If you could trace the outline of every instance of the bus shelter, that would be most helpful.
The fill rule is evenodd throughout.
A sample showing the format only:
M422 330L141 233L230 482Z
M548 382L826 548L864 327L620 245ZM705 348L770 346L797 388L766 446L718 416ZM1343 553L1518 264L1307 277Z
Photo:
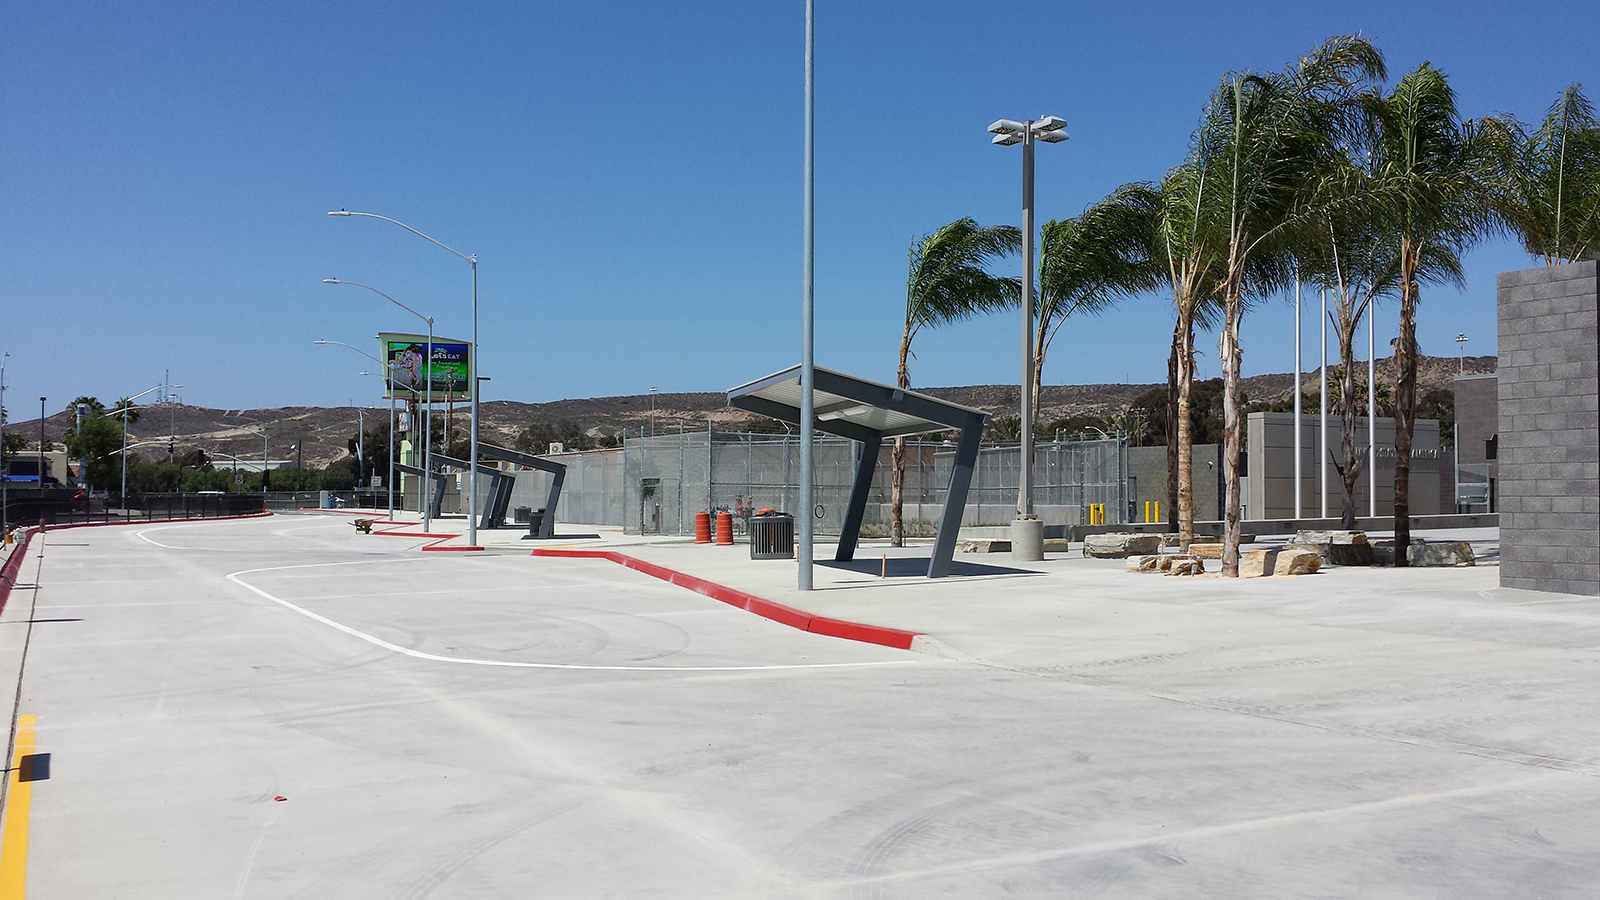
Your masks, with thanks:
M857 441L861 450L835 559L840 562L853 560L882 444L895 438L955 430L960 434L927 574L931 579L948 575L987 416L987 412L816 366L813 396L815 430ZM729 390L728 405L782 421L799 424L801 411L800 366L795 366Z

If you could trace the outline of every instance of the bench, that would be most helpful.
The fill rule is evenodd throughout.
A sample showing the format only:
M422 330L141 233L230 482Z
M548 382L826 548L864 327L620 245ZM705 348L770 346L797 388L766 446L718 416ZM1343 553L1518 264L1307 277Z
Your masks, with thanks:
M365 518L359 518L352 521L352 525L360 532L366 534L371 534L373 526L377 520Z

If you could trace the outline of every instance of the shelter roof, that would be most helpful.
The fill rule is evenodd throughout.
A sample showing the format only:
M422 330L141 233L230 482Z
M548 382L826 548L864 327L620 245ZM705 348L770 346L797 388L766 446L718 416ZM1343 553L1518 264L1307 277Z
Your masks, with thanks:
M982 426L989 416L984 411L820 367L815 367L814 408L817 429L853 439L888 438ZM794 366L729 390L728 405L798 424L801 404L800 366Z

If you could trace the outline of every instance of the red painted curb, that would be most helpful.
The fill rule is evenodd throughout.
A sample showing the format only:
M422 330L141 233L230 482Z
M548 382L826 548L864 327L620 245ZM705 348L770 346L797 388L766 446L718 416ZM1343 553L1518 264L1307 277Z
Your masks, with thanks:
M449 546L429 545L420 548L422 552L473 552L484 551L486 547L478 546Z
M800 630L822 635L909 650L918 633L818 616L744 592L614 551L547 548L535 548L531 555L538 557L605 559L763 617Z
M16 577L33 535L38 530L35 526L24 530L21 541L17 544L4 564L0 566L0 612L3 612L6 603L13 587L16 583Z

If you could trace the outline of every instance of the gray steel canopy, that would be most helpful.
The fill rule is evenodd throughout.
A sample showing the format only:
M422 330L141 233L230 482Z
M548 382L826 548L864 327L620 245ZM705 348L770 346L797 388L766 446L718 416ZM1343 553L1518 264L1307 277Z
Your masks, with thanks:
M814 410L817 430L854 438L862 429L889 438L967 428L974 417L987 420L985 411L815 366ZM729 405L787 421L798 422L801 402L799 365L729 390Z
M884 440L925 433L955 430L961 431L927 576L942 577L949 574L958 530L988 413L983 411L816 366L813 393L815 430L851 439L863 444L840 537L836 561L853 560L880 451ZM798 425L801 406L800 367L796 366L729 390L728 405Z

